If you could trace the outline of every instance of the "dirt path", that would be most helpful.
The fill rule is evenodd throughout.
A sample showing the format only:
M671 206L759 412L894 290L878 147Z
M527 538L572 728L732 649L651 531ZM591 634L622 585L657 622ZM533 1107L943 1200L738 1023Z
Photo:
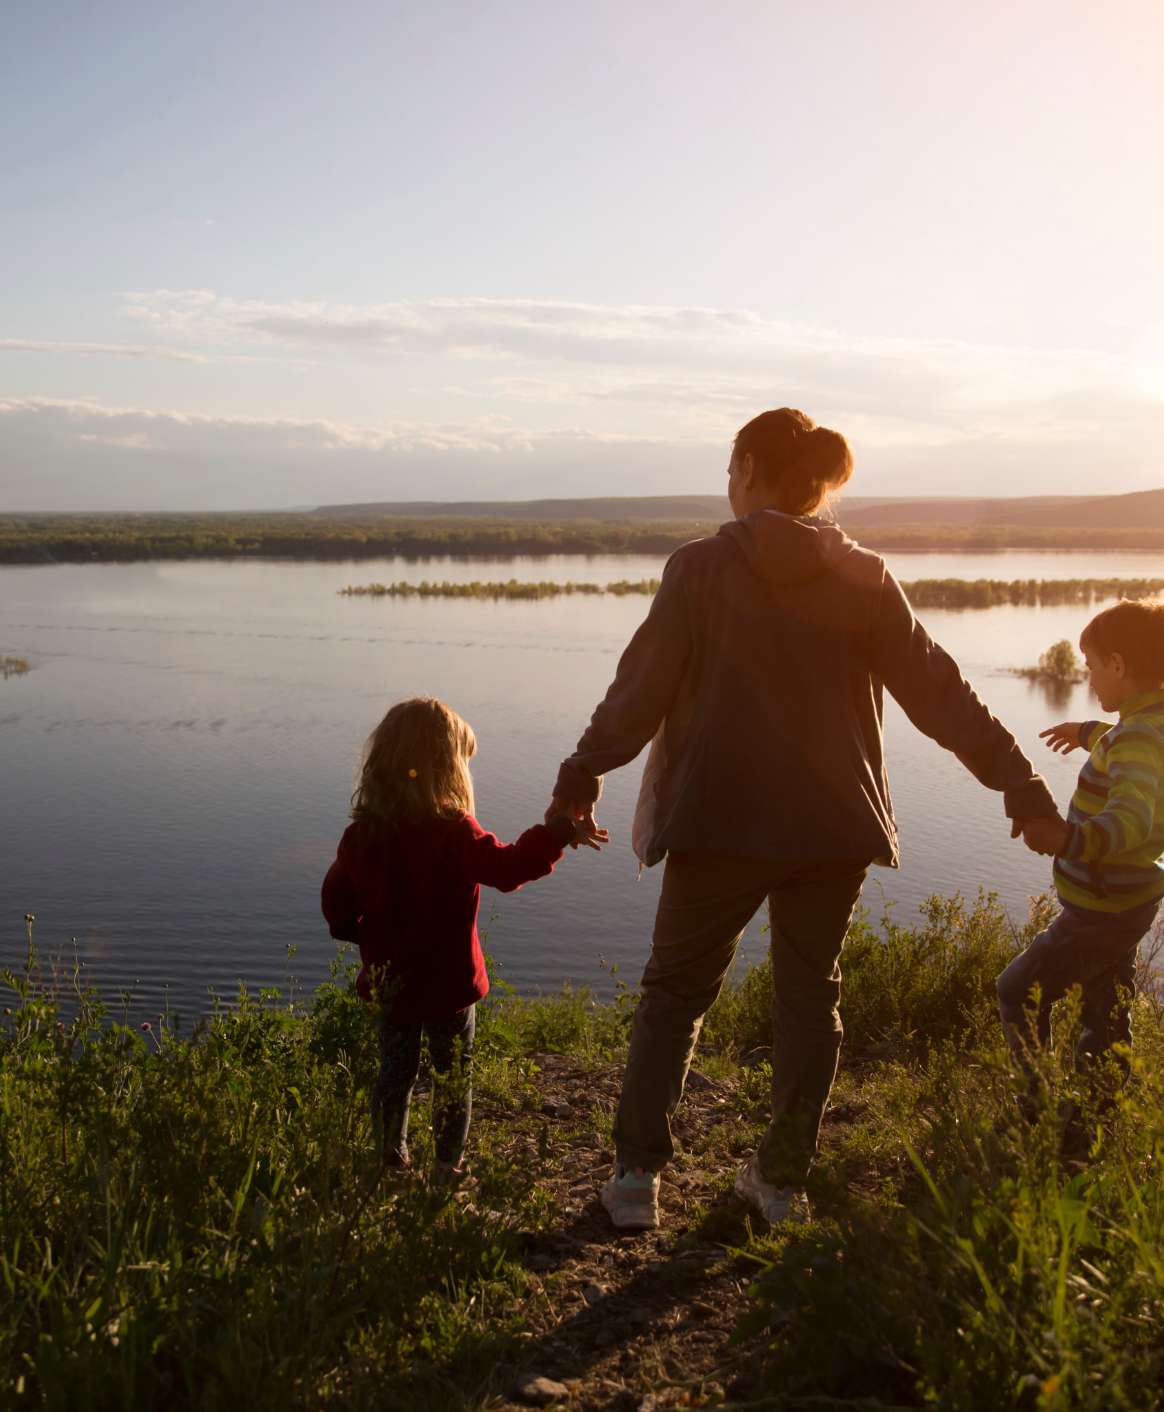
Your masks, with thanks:
M561 1385L566 1395L541 1404L579 1411L657 1412L661 1409L714 1406L754 1396L758 1345L731 1339L747 1304L746 1286L754 1268L729 1252L747 1237L747 1212L730 1188L741 1157L754 1140L755 1125L742 1113L736 1088L693 1072L674 1130L683 1150L663 1177L659 1231L624 1233L613 1228L597 1194L612 1162L608 1133L622 1078L621 1065L590 1070L571 1058L538 1054L541 1112L536 1123L517 1123L492 1149L517 1163L539 1165L561 1221L529 1243L526 1265L532 1276L523 1311L527 1326L525 1354L514 1372L511 1394L486 1404L497 1411L531 1405L532 1395L517 1396L522 1377L539 1375Z

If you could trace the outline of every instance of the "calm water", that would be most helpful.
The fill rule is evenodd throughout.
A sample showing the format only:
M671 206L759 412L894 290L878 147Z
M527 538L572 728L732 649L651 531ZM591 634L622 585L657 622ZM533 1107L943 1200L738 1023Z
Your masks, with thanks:
M560 759L569 752L612 676L619 652L648 607L644 598L515 602L363 600L336 596L343 584L406 578L619 579L656 575L660 560L601 557L413 564L384 560L354 564L210 563L0 568L0 652L29 657L31 674L0 682L5 805L0 820L0 956L10 964L24 954L23 913L34 912L39 943L77 956L107 995L129 992L134 1016L155 1014L165 994L187 1018L205 1008L210 990L229 997L237 985L284 984L290 971L309 987L322 978L334 950L318 915L318 887L342 828L360 742L390 700L421 691L445 697L473 722L481 745L474 769L481 820L508 839L541 817ZM552 989L566 979L607 988L609 964L634 981L646 953L661 869L637 879L628 826L641 768L635 764L609 777L600 817L616 838L606 853L569 855L553 877L510 897L485 893L482 913L502 975L521 990ZM1047 863L1010 842L999 798L981 788L887 703L888 760L903 842L903 868L873 871L864 898L876 910L889 898L905 918L928 893L996 888L1016 919L1048 881ZM1060 705L1004 669L1029 663L1056 638L1076 637L1085 611L1068 607L925 614L926 622L1066 801L1079 761L1051 756L1035 738L1044 724L1093 712L1081 687ZM1065 577L1161 574L1159 555L1026 553L896 555L890 559L900 577ZM745 938L744 954L758 956L763 944L758 921Z

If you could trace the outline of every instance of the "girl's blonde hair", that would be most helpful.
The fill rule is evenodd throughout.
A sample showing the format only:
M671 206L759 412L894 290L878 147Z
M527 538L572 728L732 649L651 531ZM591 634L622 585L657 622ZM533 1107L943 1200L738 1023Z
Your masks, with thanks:
M474 794L468 763L476 751L476 737L471 727L449 706L435 698L418 697L395 704L367 739L360 772L351 802L351 818L382 828L396 828L426 819L474 813Z

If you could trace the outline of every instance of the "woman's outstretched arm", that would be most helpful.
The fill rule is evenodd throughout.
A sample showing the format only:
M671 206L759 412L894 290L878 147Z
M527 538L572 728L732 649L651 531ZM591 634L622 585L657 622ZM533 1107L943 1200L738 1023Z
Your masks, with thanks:
M621 656L615 677L571 756L560 765L550 812L569 806L585 810L600 797L602 775L633 760L654 735L677 694L691 653L692 639L680 549L668 562L649 612Z
M1010 732L989 710L962 674L955 660L920 625L895 578L886 570L880 596L878 618L874 628L873 666L881 681L917 728L953 754L985 787L1003 792L1006 814L1013 820L1056 816L1058 812L1051 793Z

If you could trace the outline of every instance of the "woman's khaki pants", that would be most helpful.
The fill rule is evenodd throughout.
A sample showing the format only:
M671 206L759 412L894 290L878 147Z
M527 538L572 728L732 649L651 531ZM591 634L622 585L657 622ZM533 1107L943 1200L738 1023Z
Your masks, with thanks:
M650 956L644 972L614 1133L619 1164L658 1172L674 1154L670 1122L678 1106L704 1015L719 994L744 928L767 897L771 922L773 1048L771 1121L758 1149L762 1176L780 1186L802 1184L815 1152L820 1124L835 1074L843 1032L838 1008L841 980L839 957L868 866L861 861L775 862L700 853L671 853L667 858Z

